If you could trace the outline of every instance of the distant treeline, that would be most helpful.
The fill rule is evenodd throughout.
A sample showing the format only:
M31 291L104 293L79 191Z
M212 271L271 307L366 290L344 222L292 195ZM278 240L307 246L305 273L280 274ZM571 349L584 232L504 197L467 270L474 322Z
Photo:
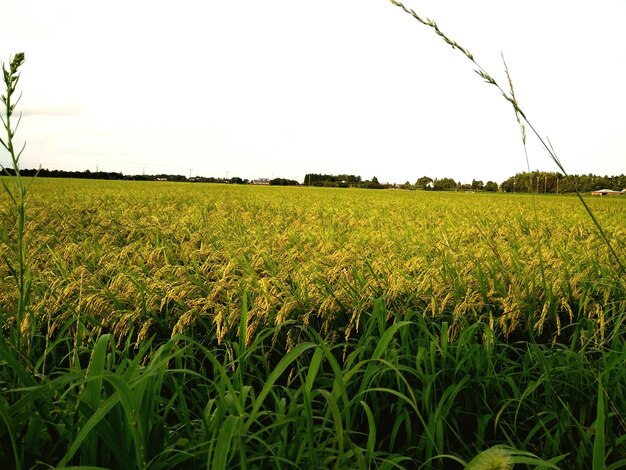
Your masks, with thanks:
M360 176L352 175L341 175L319 174L310 173L305 175L304 184L310 186L342 187L348 187L361 184L362 180Z
M361 176L346 174L337 175L321 174L312 174L305 174L304 185L322 187L341 187L346 188L350 187L357 188L382 189L396 187L392 184L381 184L375 176L370 180L362 180Z
M31 176L61 178L96 179L103 179L116 180L125 178L123 174L118 172L104 172L100 171L96 172L92 172L88 170L84 171L49 170L47 169L20 169L20 174L27 177ZM15 172L13 168L5 168L3 170L4 174L14 176Z
M415 183L406 182L400 185L379 182L375 176L370 180L363 180L360 176L348 174L335 175L310 173L305 175L304 186L351 188L386 189L392 188L409 190L458 191L482 191L493 192L498 191L524 193L572 193L575 187L581 192L589 192L601 189L621 190L626 188L626 175L617 176L579 175L571 175L569 180L559 173L534 171L519 173L509 178L499 185L492 181L473 180L469 183L458 182L451 178L432 178L425 176L418 178ZM189 178L183 175L160 174L154 175L125 175L121 172L48 170L49 169L23 169L19 172L24 176L112 180L168 181L234 184L259 184L279 186L299 186L299 181L282 178L250 180L238 177L222 178L197 176ZM3 168L4 174L14 176L15 172L12 168Z
M535 171L531 172L518 173L514 176L509 178L500 185L500 189L507 192L562 193L570 193L575 192L574 188L583 193L603 189L608 189L618 191L626 188L626 175L612 176L600 176L591 174L585 175L570 175L569 179L565 178L562 174L553 172L543 172Z

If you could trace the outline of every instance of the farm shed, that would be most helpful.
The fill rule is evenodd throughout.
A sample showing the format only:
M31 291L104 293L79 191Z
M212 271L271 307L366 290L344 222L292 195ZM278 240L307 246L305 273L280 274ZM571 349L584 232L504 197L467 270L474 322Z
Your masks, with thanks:
M626 189L625 189L621 191L617 191L609 189L601 189L599 190L593 191L592 190L591 195L596 196L619 195L626 194Z

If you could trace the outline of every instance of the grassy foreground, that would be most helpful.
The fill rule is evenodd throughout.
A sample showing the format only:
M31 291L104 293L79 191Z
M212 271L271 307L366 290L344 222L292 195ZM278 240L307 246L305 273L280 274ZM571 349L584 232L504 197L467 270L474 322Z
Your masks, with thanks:
M28 257L29 306L21 316L15 315L19 299L7 265L1 266L0 309L5 334L0 344L0 465L9 468L43 468L81 465L120 468L460 468L479 454L506 469L515 463L573 468L619 468L626 465L626 358L623 322L626 308L623 277L577 201L569 197L536 197L539 225L529 196L203 185L39 179L31 190L24 234ZM624 253L626 200L588 199L612 242ZM2 201L0 216L4 239L15 239L12 210ZM0 255L11 257L10 245L2 245Z

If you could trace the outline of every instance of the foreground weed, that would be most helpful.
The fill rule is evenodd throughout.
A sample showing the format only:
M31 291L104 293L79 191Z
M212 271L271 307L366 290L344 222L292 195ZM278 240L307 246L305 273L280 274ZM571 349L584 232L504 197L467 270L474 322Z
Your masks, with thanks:
M422 24L431 28L445 42L460 52L474 64L476 73L487 83L496 87L501 94L512 106L521 129L523 142L526 143L526 126L528 126L546 151L551 159L557 166L568 182L574 189L578 197L619 267L622 276L626 277L626 268L621 258L616 251L601 225L593 212L578 190L576 186L563 166L549 140L543 138L529 120L517 101L508 68L503 60L509 86L508 92L477 62L472 53L442 32L435 21L423 18L400 2L396 0L390 0L391 3L399 7Z
M512 470L515 464L522 464L536 468L549 469L560 469L554 464L563 459L558 458L547 461L540 458L531 453L518 451L514 449L503 446L494 446L482 452L465 465L465 470Z
M14 125L12 118L19 100L15 95L20 76L20 68L26 59L24 53L17 53L10 62L8 69L3 62L2 69L5 92L1 97L4 117L0 116L6 135L4 139L0 137L0 143L9 154L14 175L13 181L15 185L12 189L5 179L1 179L4 190L9 197L12 211L15 218L15 225L16 233L14 242L4 229L0 233L2 237L1 242L8 246L11 257L3 256L4 261L8 268L15 282L18 291L16 311L12 319L7 313L0 320L0 328L4 329L9 322L11 331L10 338L16 350L21 351L24 339L31 329L27 312L31 288L31 278L28 267L25 242L26 197L28 188L20 173L19 163L25 144L18 150L15 145L14 138L21 119L21 114Z

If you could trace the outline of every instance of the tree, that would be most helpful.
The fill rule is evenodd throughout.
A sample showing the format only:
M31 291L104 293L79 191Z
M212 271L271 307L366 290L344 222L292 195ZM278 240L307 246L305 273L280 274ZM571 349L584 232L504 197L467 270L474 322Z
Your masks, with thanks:
M417 179L416 183L415 184L416 188L421 189L428 189L428 184L433 182L433 179L427 176L423 176L423 177Z
M450 178L443 178L439 179L434 180L434 189L437 190L454 190L457 188L457 184L454 179Z
M311 173L305 175L303 184L313 186L336 187L345 187L358 186L361 182L361 177L356 175L340 174L342 175L316 174Z
M484 186L484 190L490 192L497 192L498 190L498 184L492 181L487 181L487 182Z
M365 187L371 189L381 189L385 188L380 184L376 176L374 176L371 181L367 181Z
M297 181L289 179L281 178L275 178L270 180L269 184L275 186L298 186L299 184Z
M474 190L482 190L484 185L483 186L483 182L481 180L477 180L473 179L471 185L471 189Z

